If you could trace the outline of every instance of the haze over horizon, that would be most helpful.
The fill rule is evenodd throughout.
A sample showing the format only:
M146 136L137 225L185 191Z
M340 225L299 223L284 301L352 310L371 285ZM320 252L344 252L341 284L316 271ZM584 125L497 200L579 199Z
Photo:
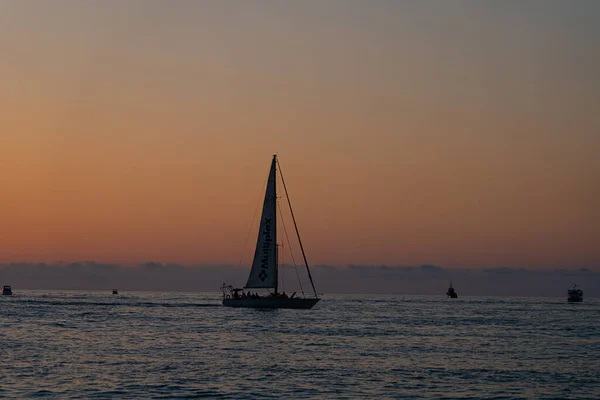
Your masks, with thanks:
M375 294L444 296L451 281L461 297L466 296L564 297L573 284L578 284L587 299L600 297L600 271L581 269L536 270L501 268L477 269L450 269L432 265L410 266L363 266L353 265L342 268L333 266L315 265L311 269L317 292L327 296L333 294ZM36 263L0 264L0 280L11 283L14 289L21 293L25 290L91 290L105 292L108 297L116 287L122 295L134 291L169 292L217 292L224 282L239 287L243 287L248 277L248 269L225 265L201 265L185 267L181 265L147 262L132 266L87 261L75 263ZM305 292L310 295L312 290L303 266L299 266L296 271L292 265L282 265L280 269L279 289L289 294ZM301 278L302 286L298 283L297 276Z
M87 259L106 264L138 264L149 260L188 265L248 265L257 228L251 227L273 152L279 155L309 261L317 265L439 265L450 270L506 267L510 269L600 271L600 112L600 23L600 1L472 1L450 2L340 1L316 2L107 0L98 2L0 0L0 228L0 263L72 263Z

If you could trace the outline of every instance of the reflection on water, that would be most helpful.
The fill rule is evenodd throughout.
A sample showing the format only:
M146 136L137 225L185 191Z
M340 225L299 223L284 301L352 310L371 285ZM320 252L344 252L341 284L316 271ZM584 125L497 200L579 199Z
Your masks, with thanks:
M313 310L258 310L220 307L218 294L176 293L128 293L114 296L109 292L16 292L14 296L0 296L0 352L3 364L0 397L103 398L207 397L214 398L516 398L600 399L600 302L591 298L580 304L567 303L565 299L503 298L461 298L453 300L415 296L326 296Z

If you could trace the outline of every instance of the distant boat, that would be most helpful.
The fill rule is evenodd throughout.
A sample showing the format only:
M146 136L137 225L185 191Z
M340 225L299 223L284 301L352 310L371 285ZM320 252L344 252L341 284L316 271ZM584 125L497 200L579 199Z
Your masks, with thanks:
M118 290L117 289L113 289L112 292L113 295L117 295L118 294Z
M453 287L451 282L450 281L450 285L448 289L446 295L447 293L448 298L457 298L458 296L454 288Z
M285 183L277 157L275 154L272 159L265 195L254 257L247 283L244 288L235 288L224 283L221 288L223 295L223 305L229 307L264 308L281 308L310 309L320 300L316 291L301 241ZM291 296L278 292L278 266L277 231L277 170L279 172L298 239L300 247L313 291L314 297L297 297L295 292ZM267 289L270 294L261 296L257 293L245 293L244 289Z
M12 295L13 293L11 287L12 286L6 285L3 287L2 295Z
M568 290L568 302L582 302L583 300L583 291L577 287L576 283L572 289Z

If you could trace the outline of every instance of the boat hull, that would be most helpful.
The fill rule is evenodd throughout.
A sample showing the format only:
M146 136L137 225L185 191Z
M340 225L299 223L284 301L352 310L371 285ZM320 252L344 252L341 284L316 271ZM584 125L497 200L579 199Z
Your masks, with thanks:
M223 305L229 307L255 308L284 309L310 309L321 299L317 298L294 298L290 299L278 298L265 298L251 299L245 298L247 299L223 299Z
M568 302L582 302L583 300L583 291L579 289L571 289L573 290L568 290Z

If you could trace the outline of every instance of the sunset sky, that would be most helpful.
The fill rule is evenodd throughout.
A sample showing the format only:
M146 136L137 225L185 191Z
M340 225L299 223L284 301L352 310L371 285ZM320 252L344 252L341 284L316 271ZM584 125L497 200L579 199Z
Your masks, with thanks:
M450 268L600 268L600 1L341 1L120 1L0 0L0 262L45 262L89 260L127 264L153 260L185 264L238 264L240 259L251 260L256 226L245 244L257 206L261 201L272 154L278 153L310 263L318 264L405 265L435 264Z

